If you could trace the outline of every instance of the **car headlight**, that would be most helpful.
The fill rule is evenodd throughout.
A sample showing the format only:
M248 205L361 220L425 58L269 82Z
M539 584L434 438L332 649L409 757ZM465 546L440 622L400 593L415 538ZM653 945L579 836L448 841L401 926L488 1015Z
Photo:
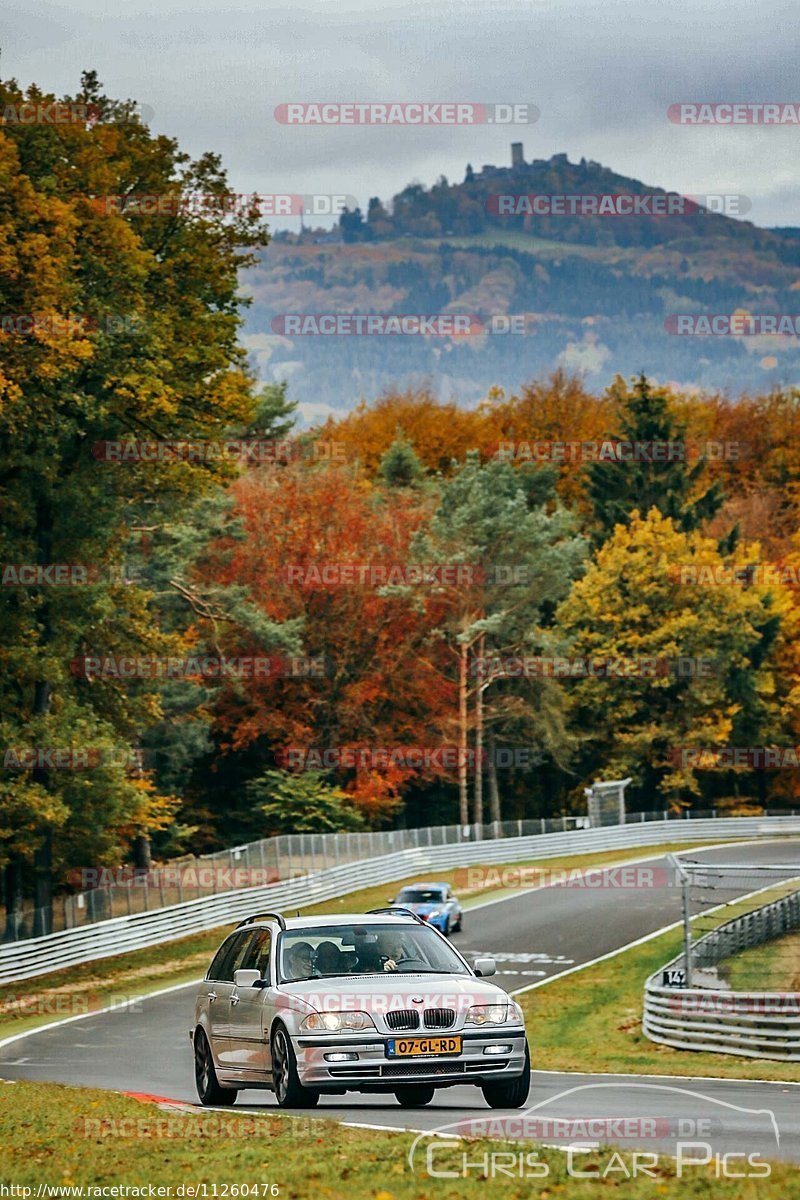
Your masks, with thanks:
M521 1009L514 1001L501 1003L473 1006L467 1011L466 1024L483 1025L497 1025L509 1023L522 1023L523 1019Z
M336 1012L312 1013L301 1022L300 1032L318 1031L329 1032L347 1030L361 1030L375 1028L374 1022L368 1013L361 1011L350 1011L346 1012Z

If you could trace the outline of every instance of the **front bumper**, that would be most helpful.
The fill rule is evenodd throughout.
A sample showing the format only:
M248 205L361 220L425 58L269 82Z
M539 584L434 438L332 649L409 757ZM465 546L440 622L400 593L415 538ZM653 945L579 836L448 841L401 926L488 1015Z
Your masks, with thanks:
M389 1058L386 1051L389 1035L375 1034L344 1038L340 1035L293 1035L292 1040L297 1060L298 1077L303 1085L320 1090L350 1090L389 1091L404 1083L431 1083L438 1087L469 1083L474 1084L517 1077L524 1071L526 1037L524 1028L516 1027L459 1031L453 1035L463 1037L462 1054L449 1056L402 1058ZM338 1053L356 1054L357 1058L342 1062L331 1062L324 1056ZM491 1055L483 1052L491 1046L508 1046L510 1051Z

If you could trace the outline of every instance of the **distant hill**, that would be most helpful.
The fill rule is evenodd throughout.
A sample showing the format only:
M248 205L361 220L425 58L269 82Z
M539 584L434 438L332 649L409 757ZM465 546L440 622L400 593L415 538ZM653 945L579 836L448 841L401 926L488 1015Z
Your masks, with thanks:
M366 212L344 213L338 231L278 235L246 282L255 302L248 315L246 342L264 378L290 380L290 392L309 417L325 408L344 409L389 387L427 382L443 396L473 403L494 383L510 389L559 365L584 373L591 386L603 386L617 372L628 375L643 369L663 382L740 392L799 381L800 338L678 336L666 331L665 318L674 313L726 314L742 309L755 313L800 313L800 229L763 229L625 177L593 161L570 162L565 154L527 164L515 145L511 167L467 168L464 181L453 185L442 179L430 189L412 183L388 203L372 198ZM486 320L512 314L524 320L526 333L457 338L410 336L283 336L275 319L286 313L470 314ZM627 215L590 215L585 211L599 205L638 209ZM549 205L568 209L564 215L541 212Z

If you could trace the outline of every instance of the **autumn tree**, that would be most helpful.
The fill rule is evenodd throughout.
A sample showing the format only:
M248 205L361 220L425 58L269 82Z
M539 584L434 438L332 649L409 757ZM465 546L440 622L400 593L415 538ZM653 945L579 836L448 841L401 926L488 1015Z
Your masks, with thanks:
M432 777L401 764L370 768L370 750L434 744L439 717L450 704L449 685L432 657L430 595L423 585L410 597L384 587L369 569L401 567L409 561L410 539L426 519L428 502L413 489L374 489L350 469L300 463L285 467L265 467L249 473L231 489L244 537L212 545L205 570L215 582L244 588L265 617L299 633L308 673L287 671L224 688L217 705L216 734L223 756L219 769L238 757L255 773L279 763L289 750L369 752L357 766L332 770L332 780L345 789L372 822L384 823L401 803L404 788L411 779ZM228 651L252 649L252 640L242 640L230 629L224 643ZM367 568L364 579L340 577L341 568Z
M610 441L629 444L631 448L621 460L612 457L591 463L589 467L589 493L597 531L595 539L598 543L611 534L617 524L626 523L634 509L648 512L653 505L673 521L681 531L690 532L699 528L716 514L724 500L720 483L703 480L706 464L702 455L692 465L686 452L686 427L672 414L667 396L654 390L643 373L623 398L617 419L617 427Z
M381 461L399 435L410 443L422 467L429 472L449 472L453 462L462 461L468 451L486 446L492 435L482 411L459 408L456 403L439 401L432 393L422 390L385 394L369 405L363 402L343 418L331 418L319 432L320 439L340 444L347 462L358 462L369 478L376 478L380 469Z
M0 132L2 226L0 304L4 317L0 365L0 495L4 516L0 550L5 564L85 564L93 571L91 586L5 587L2 614L2 709L6 746L89 747L136 746L142 729L158 717L158 705L149 689L79 677L69 665L80 654L163 653L176 643L161 632L149 591L125 579L124 558L139 529L159 524L164 515L232 472L223 466L172 459L109 463L102 447L127 439L217 438L226 428L249 421L256 407L244 353L238 346L239 273L267 238L255 212L224 212L231 195L218 157L209 153L193 161L169 137L152 135L133 105L106 97L94 73L85 74L78 95L63 97L70 121L41 124L6 119ZM124 753L84 779L34 760L25 768L4 771L0 799L0 861L5 868L7 910L14 925L22 892L33 886L36 909L47 915L53 870L63 866L67 845L74 865L97 855L113 857L137 835L168 823L173 803L124 766ZM31 86L25 93L13 80L0 85L0 106L7 115L24 104L49 105L58 99ZM201 213L183 199L199 192L207 199ZM139 202L141 197L159 198L155 212Z
M481 464L477 454L471 454L455 473L443 483L436 512L411 545L417 560L462 568L462 574L453 581L444 575L440 590L445 608L440 628L442 639L456 663L458 714L454 722L458 736L460 821L465 825L469 819L468 782L468 738L473 722L468 711L474 698L475 776L473 821L483 823L483 765L485 754L485 692L502 677L502 671L471 671L471 661L504 657L534 645L546 610L565 596L583 558L584 546L570 514L553 500L552 475L547 473L548 487L541 492L509 463L497 461ZM528 698L527 727L550 743L553 725L542 714L556 699L550 691L548 704L536 705L538 687L534 683ZM500 817L493 805L493 820Z
M786 719L776 688L777 638L790 609L786 590L778 584L757 581L751 586L733 586L732 561L723 559L714 540L696 531L682 531L674 520L654 508L644 517L634 510L628 523L617 527L557 611L557 628L570 645L569 659L587 666L565 681L571 723L583 738L582 779L633 777L637 788L676 808L713 793L710 774L691 752L737 745L765 745L780 735Z

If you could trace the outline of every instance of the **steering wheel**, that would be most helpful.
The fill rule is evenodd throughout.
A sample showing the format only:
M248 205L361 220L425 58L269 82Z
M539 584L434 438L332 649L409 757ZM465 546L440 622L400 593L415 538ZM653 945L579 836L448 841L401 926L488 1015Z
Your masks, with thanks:
M392 959L398 967L402 964L409 964L409 963L424 967L427 965L424 960L418 957L408 956L403 956ZM391 956L384 955L380 957L383 964L388 961Z

